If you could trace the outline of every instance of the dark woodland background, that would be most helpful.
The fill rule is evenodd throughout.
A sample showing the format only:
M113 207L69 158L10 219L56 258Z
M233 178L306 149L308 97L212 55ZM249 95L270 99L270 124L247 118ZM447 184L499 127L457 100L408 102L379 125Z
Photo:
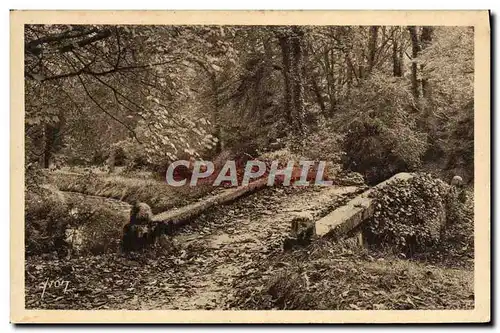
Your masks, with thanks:
M25 68L26 88L26 163L46 168L52 165L102 165L116 149L115 165L150 168L161 167L185 154L213 159L223 150L240 150L252 155L273 149L273 145L294 141L297 149L314 150L314 158L331 160L342 155L346 166L376 182L397 171L418 169L427 166L461 175L469 182L473 176L473 29L465 27L409 27L349 26L307 27L226 26L222 27L124 26L26 26Z

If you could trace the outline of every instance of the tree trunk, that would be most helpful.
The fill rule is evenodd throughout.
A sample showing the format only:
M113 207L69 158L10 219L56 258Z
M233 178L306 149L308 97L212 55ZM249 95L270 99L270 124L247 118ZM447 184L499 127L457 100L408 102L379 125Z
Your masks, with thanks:
M345 55L347 65L346 68L346 74L347 92L347 93L348 98L351 94L353 77L353 69L352 64L349 59L349 57L346 53L346 57Z
M303 32L301 28L297 26L292 27L293 34L292 39L293 75L292 79L293 85L293 101L294 105L293 110L294 112L293 117L294 123L293 130L295 134L302 135L304 132L304 123L303 123L305 114L304 103L304 86L303 82L304 62L303 54L304 50L303 39Z
M212 72L211 76L213 95L214 111L213 122L214 120L215 137L219 138L218 139L216 143L215 149L215 153L218 154L222 151L222 137L221 139L222 134L220 122L219 111L219 93L216 74Z
M328 95L330 103L329 112L328 116L332 116L337 102L336 99L336 87L334 73L334 67L333 50L326 50L324 53L324 58L323 60L325 64L325 73L328 86Z
M230 203L245 195L267 188L267 177L264 178L254 181L248 184L248 186L243 186L235 187L216 195L216 196L209 199L196 202L175 210L171 210L158 214L153 217L153 222L167 224L170 226L169 230L175 230L180 227L191 222L196 217L215 206L219 206Z
M257 78L256 97L261 100L257 102L258 114L259 119L257 121L259 128L267 128L272 125L275 120L276 120L274 116L275 112L274 108L275 104L274 102L275 96L275 86L273 83L274 72L273 55L273 48L269 37L267 34L262 36L262 43L264 51L264 61L262 66L261 73Z
M400 37L395 34L393 36L392 54L393 66L393 75L396 77L402 77L403 75L402 60L402 56L403 52L401 42L400 44L398 40L399 38ZM398 33L399 32L399 28L397 28Z
M53 151L54 153L54 147L57 133L57 129L52 125L46 124L44 130L44 145L42 161L42 167L45 168L49 168L52 157Z
M318 80L317 82L318 78L317 76L312 76L311 78L311 82L313 89L314 95L315 93L316 100L320 108L323 115L325 114L326 110L325 102L324 102L320 87L319 88Z
M418 56L420 48L418 37L417 30L415 26L409 26L408 29L410 33L411 40L412 46L412 72L411 77L412 89L412 93L417 100L420 96L419 81L417 77L417 73L418 69L417 64L415 60Z
M368 45L368 73L371 73L375 64L376 52L377 48L378 32L378 26L370 26L369 31L369 36L370 34Z
M433 27L432 27L427 26L422 28L421 39L421 47L420 45L421 50L425 49L431 42L432 41L432 37ZM421 81L422 85L422 94L424 98L430 98L430 87L427 79L423 78ZM422 63L421 67L421 71L422 70L424 66Z
M109 173L113 173L115 171L116 153L116 147L112 146L110 149L110 154L107 162L108 166L108 171Z
M400 70L398 52L398 43L395 39L393 42L392 52L393 68L393 76L397 77L401 77L403 75L402 74Z
M284 35L279 38L279 40L282 53L283 72L284 82L284 105L283 103L285 120L289 126L292 124L292 107L293 99L291 85L291 78L292 74L291 69L291 57L290 46L291 40L289 36Z
M43 168L49 168L52 160L53 155L61 149L63 145L63 137L65 122L65 115L63 110L59 110L58 115L57 113L58 120L54 122L43 125L43 151L40 162Z
M279 40L282 53L284 84L284 103L285 119L290 127L291 135L295 138L299 138L304 132L303 124L304 114L304 96L303 73L304 60L303 59L303 32L298 26L279 34Z

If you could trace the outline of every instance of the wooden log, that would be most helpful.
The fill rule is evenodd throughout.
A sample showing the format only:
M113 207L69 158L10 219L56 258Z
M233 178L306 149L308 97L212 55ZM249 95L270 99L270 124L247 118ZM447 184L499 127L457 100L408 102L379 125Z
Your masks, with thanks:
M153 220L154 222L168 225L168 230L172 231L177 228L187 223L207 210L215 206L228 204L243 196L262 189L267 186L267 178L252 182L248 185L229 189L205 200L198 202L176 209L167 211L153 216Z

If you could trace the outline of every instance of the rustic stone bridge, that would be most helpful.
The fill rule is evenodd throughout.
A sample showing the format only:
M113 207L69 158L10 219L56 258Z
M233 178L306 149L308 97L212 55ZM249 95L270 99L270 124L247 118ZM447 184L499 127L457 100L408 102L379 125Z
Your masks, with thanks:
M407 180L413 178L415 174L407 173L399 173L372 188L367 190L325 216L315 221L312 216L303 215L295 218L292 222L292 231L289 238L285 239L284 248L288 249L296 245L307 244L315 239L332 236L339 237L353 233L357 239L357 244L363 246L364 241L362 233L360 230L360 225L374 214L374 209L373 200L370 196L370 194L392 182L399 180ZM302 229L297 226L302 224Z
M362 222L371 217L374 213L373 200L369 197L371 193L383 187L392 182L399 180L409 180L415 175L411 173L399 173L372 188L369 189L327 215L316 221L311 226L315 229L309 234L315 234L317 238L327 237L333 234L338 235L344 235L358 228ZM162 223L168 223L175 228L181 226L210 208L222 204L227 204L246 194L256 191L266 186L265 180L261 180L250 184L249 186L230 189L206 200L202 201L177 209L159 214L154 217L154 221ZM360 244L364 243L360 231L356 235ZM307 219L313 220L312 216Z
M333 233L337 234L345 234L355 229L364 221L372 216L374 212L373 200L369 197L371 193L383 187L392 182L399 180L408 180L414 177L414 174L408 173L399 173L361 194L350 201L319 220L315 222L316 235L319 237L327 236Z

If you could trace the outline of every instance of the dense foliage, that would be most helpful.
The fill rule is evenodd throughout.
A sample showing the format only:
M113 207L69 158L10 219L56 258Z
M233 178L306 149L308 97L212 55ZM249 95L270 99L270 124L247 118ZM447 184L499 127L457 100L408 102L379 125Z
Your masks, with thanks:
M353 92L352 100L346 108L354 108L348 113L350 120L346 120L347 131L343 147L345 152L344 167L363 173L369 182L375 184L401 171L414 170L421 166L421 160L426 148L426 135L419 131L416 125L415 116L410 113L412 98L411 93L403 80L396 78L388 78L382 75L372 75L362 86Z
M72 248L80 254L100 254L118 251L118 244L121 233L121 227L127 218L127 214L122 212L116 212L108 208L75 200L68 200L59 192L51 187L38 193L30 192L26 198L25 219L26 254L33 255L56 252L60 256L67 255Z
M286 147L299 152L309 152L312 158L337 160L344 155L344 167L360 172L371 182L376 182L398 171L419 169L423 164L431 164L471 180L473 175L473 29L459 27L339 26L318 27L224 26L133 26L27 25L25 29L26 127L26 160L46 168L50 166L108 164L112 173L115 165L127 165L130 169L144 168L162 171L173 160L188 156L213 159L223 150L242 151L253 155Z
M398 180L388 186L379 189L372 195L375 199L375 211L373 217L367 226L369 242L379 245L392 245L399 251L410 254L424 250L438 242L441 229L446 222L445 201L448 190L447 185L441 181L423 173L409 180Z
M466 190L450 186L428 174L418 174L413 178L406 180L398 180L376 191L371 195L374 199L374 214L364 228L367 241L374 247L380 249L386 248L396 253L402 253L406 256L415 256L419 254L443 251L453 255L462 254L470 256L473 252L473 206L467 197Z

